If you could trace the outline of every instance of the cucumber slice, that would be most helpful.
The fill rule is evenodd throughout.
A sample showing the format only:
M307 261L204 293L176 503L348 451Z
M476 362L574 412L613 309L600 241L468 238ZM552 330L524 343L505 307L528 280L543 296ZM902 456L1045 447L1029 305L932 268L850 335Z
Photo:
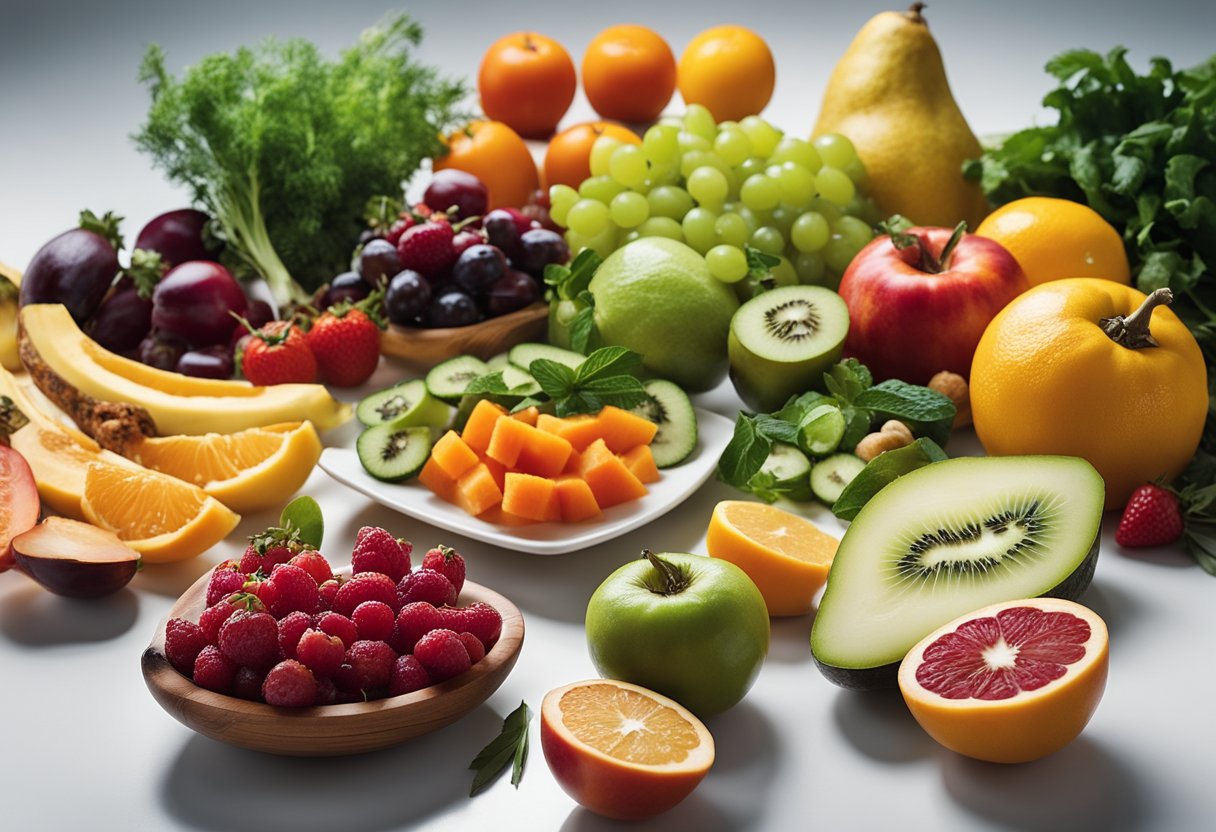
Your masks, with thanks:
M542 343L521 343L512 348L508 353L510 364L525 370L530 368L531 362L539 358L545 358L564 365L572 369L577 369L587 357L579 353Z
M671 467L685 460L696 448L698 436L696 414L686 393L677 385L669 381L657 379L645 383L644 388L649 398L631 411L657 424L658 430L650 446L657 468Z
M501 369L504 384L516 395L523 397L536 396L542 392L541 386L529 372L514 365L509 364Z
M356 440L356 451L362 465L371 476L389 482L397 482L411 478L419 472L429 457L432 445L431 429L427 427L402 427L392 422L365 428Z
M496 355L487 360L486 364L491 372L502 371L509 363L509 353L503 352Z
M438 428L446 426L451 416L450 407L429 393L423 379L410 379L369 395L359 402L356 408L356 417L366 427L393 422L403 427L422 426Z
M461 355L440 363L428 372L425 382L426 389L434 396L450 403L457 403L460 399L470 382L491 372L486 363L471 355Z
M812 493L810 478L812 467L811 461L799 448L785 443L775 442L759 472L760 475L770 475L774 480L768 488L773 492L787 499L799 501L811 500Z
M798 443L801 449L812 457L822 457L832 453L837 449L844 435L846 423L841 409L834 404L823 404L815 407L805 414L798 426Z
M838 453L827 457L816 463L810 471L810 487L815 497L830 507L834 504L847 485L864 469L866 463L852 453Z

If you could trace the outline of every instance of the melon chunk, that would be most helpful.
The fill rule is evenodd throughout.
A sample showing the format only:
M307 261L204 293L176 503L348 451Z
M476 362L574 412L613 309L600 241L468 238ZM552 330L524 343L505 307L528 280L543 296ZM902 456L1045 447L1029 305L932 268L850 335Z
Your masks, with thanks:
M649 492L646 487L607 446L605 440L597 439L580 456L579 476L587 482L591 489L599 506L605 508L645 496Z
M492 474L484 463L480 462L457 480L454 503L470 514L479 515L488 509L501 503L503 494Z
M601 510L589 485L582 479L572 476L563 476L556 481L556 492L563 522L578 522L596 517L601 514Z
M499 419L506 415L505 408L487 399L482 399L475 405L468 418L461 433L462 438L468 446L478 453L484 453L488 447L494 426Z
M478 455L455 431L449 430L432 446L430 459L434 461L450 478L457 479L481 462Z
M556 496L556 484L554 480L524 473L508 472L501 506L505 512L527 519L541 522L561 520L560 505Z
M650 444L658 429L657 424L634 413L610 405L604 407L595 418L600 436L612 453L623 453L638 445Z
M649 445L639 445L620 455L627 468L645 485L656 481L661 477Z

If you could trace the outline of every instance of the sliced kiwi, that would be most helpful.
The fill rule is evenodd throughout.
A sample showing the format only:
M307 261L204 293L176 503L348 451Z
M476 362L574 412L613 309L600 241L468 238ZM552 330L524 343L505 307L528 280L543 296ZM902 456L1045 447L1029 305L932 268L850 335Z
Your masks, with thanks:
M648 399L634 408L633 412L648 419L658 425L658 430L650 445L651 451L657 467L664 468L675 466L687 458L697 446L698 434L696 414L688 396L679 386L670 381L655 379L644 384Z
M485 362L471 355L462 355L447 360L436 365L428 373L425 380L426 389L435 397L451 403L457 403L470 383L475 379L492 372Z
M357 454L366 471L375 478L391 482L396 482L411 478L419 472L428 459L432 445L431 429L427 427L405 427L390 422L365 429L356 440Z
M810 487L815 497L830 507L836 502L845 488L867 464L852 453L837 453L816 462L810 472Z
M731 380L743 401L755 411L765 412L777 411L791 396L813 389L823 389L823 373L840 358L849 326L848 310L840 296L825 287L798 285L781 287L762 293L742 305L732 318L728 342Z
M448 423L451 413L447 405L429 393L422 379L410 379L369 395L359 402L356 408L356 417L365 426L369 427L394 421L404 427L415 426L442 427Z
M907 473L878 492L857 515L840 543L810 634L812 654L826 678L845 687L863 689L895 686L898 663L918 641L938 627L972 610L1001 601L1047 595L1075 600L1090 583L1096 562L1104 499L1103 479L1089 463L1077 457L1049 456L954 458Z
M526 370L530 368L532 361L541 358L548 359L564 365L572 369L577 369L587 357L580 353L547 344L530 342L516 345L508 352L509 362L517 367Z
M812 495L810 480L812 468L810 459L797 447L785 443L773 442L768 456L758 472L758 476L768 480L761 488L777 496L792 500L801 501L809 500Z

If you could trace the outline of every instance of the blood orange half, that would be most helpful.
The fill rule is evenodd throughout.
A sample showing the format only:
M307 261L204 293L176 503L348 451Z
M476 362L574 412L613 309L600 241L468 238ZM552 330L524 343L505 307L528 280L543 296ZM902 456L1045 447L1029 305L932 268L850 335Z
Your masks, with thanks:
M1064 599L1040 598L1009 601L988 606L958 618L927 635L903 658L898 675L899 686L912 715L935 740L957 753L983 760L1005 763L1026 762L1051 754L1072 741L1089 721L1104 691L1108 667L1108 633L1103 619L1086 607Z

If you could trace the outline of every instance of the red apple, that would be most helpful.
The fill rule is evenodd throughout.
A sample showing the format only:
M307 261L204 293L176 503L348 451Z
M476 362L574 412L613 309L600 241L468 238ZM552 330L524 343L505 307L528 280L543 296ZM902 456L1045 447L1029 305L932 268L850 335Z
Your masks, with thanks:
M32 528L38 521L40 510L40 500L34 476L28 464L18 451L0 443L0 573L16 565L10 545L13 538Z
M987 324L1009 302L1030 287L1016 259L1003 246L989 239L967 233L960 229L915 227L902 234L877 237L856 255L843 276L838 291L849 309L850 327L843 351L867 365L876 379L897 378L914 384L925 384L936 373L945 369L967 377L975 349Z

